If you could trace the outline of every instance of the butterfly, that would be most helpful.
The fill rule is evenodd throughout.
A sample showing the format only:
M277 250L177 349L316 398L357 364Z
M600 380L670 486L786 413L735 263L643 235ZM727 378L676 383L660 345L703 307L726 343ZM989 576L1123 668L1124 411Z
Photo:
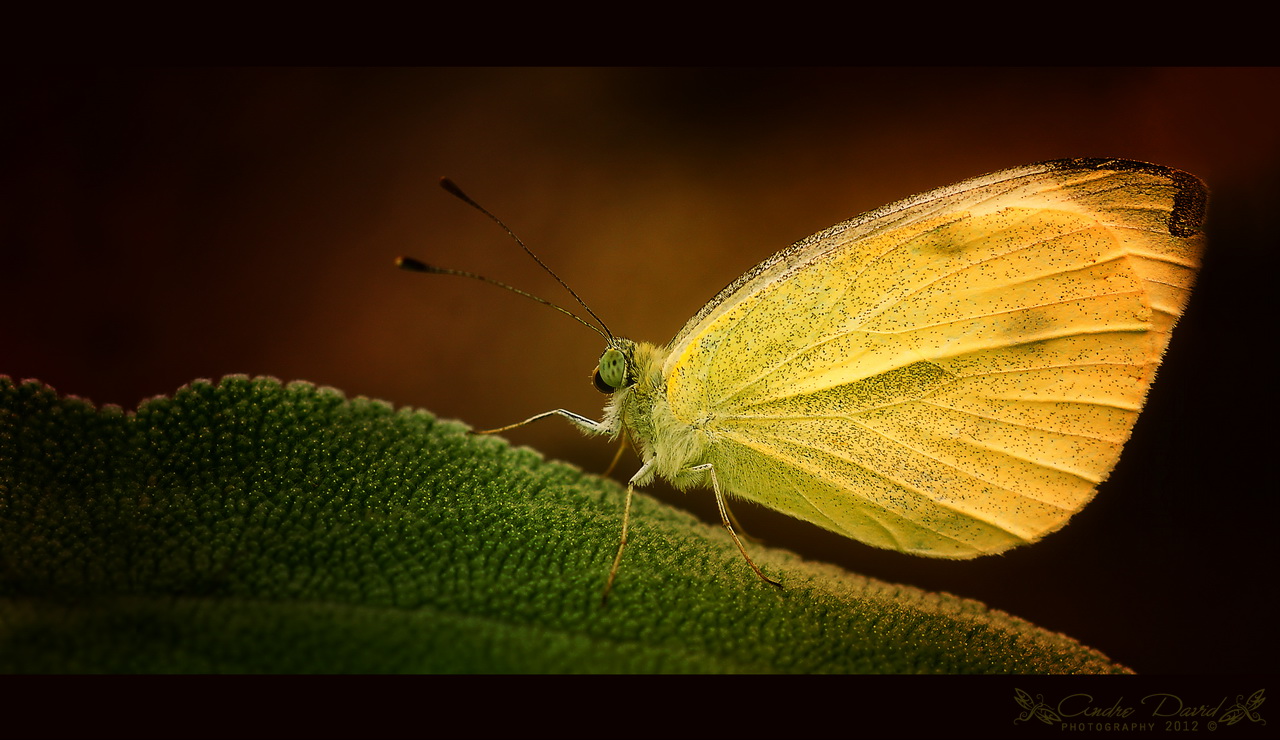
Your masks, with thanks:
M497 431L560 415L589 435L625 436L639 452L642 467L628 481L621 538L603 593L608 598L628 539L632 493L658 476L680 489L710 487L724 526L756 575L779 586L754 564L732 525L726 499L743 498L875 547L926 557L968 559L1031 543L1059 529L1089 502L1115 465L1138 417L1175 323L1186 307L1201 258L1207 191L1200 179L1169 167L1118 159L1071 159L1015 167L916 195L837 224L773 255L725 287L664 346L617 337L581 301L607 343L592 379L608 398L601 421L558 408ZM548 302L484 277L399 258L402 269L470 276ZM444 187L501 223L446 180Z

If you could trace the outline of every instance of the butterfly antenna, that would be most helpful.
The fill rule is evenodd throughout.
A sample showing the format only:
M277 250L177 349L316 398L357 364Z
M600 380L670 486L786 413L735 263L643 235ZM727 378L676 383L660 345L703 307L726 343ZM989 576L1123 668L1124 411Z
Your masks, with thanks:
M602 328L607 339L613 339L612 333L605 324L576 292L549 267L502 221L467 195L448 177L444 177L439 181L442 188L488 217L504 230L528 255L569 292L572 296ZM576 318L579 317L561 308L558 309ZM483 278L486 282L501 285L502 284ZM535 299L554 307L559 307L539 299Z
M556 304L535 295L501 282L478 274L429 265L411 257L401 256L395 259L395 265L403 270L428 274L449 275L464 277L481 281L507 290L530 299L561 312L577 321L603 337L608 341L612 339L611 335L602 332L600 328L586 321L572 312Z

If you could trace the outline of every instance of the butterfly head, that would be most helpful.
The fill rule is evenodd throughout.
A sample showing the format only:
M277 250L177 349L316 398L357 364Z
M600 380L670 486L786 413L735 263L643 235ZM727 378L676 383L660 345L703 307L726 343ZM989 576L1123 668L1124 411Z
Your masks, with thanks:
M618 338L613 338L601 356L597 367L593 375L593 386L603 394L612 394L618 390L632 386L636 382L634 358L635 344L629 340Z

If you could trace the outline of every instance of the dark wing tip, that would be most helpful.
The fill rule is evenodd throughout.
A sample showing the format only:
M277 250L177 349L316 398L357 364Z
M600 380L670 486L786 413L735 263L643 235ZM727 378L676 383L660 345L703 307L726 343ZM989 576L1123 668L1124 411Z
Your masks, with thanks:
M1207 209L1208 191L1206 184L1196 176L1184 171L1161 165L1141 161L1112 158L1079 158L1044 162L1044 166L1053 169L1104 169L1121 171L1142 172L1167 179L1172 182L1176 190L1168 225L1169 234L1182 238L1194 236L1202 231Z

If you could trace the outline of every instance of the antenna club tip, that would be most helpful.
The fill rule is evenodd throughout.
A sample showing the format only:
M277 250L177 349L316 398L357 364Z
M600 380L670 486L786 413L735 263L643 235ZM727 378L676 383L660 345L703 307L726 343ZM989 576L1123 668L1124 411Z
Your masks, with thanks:
M466 201L470 200L462 191L458 185L448 177L446 176L440 179L439 184L443 189L457 197Z
M411 257L404 256L400 256L394 259L395 266L403 270L421 272L430 272L430 268L424 263Z

